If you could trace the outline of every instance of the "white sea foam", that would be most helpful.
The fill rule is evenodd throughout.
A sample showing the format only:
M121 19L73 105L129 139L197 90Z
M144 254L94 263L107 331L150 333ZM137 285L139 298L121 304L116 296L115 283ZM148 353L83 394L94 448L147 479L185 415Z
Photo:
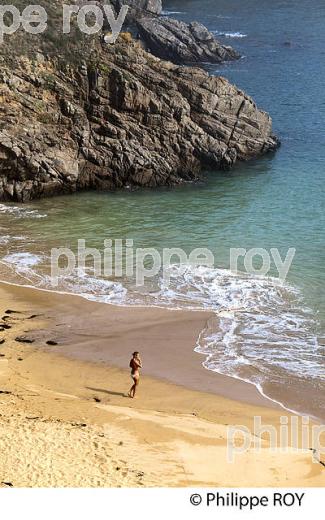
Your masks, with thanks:
M21 241L25 239L27 237L19 236L3 235L1 236L0 237L0 246L9 244L15 241Z
M112 303L119 304L125 302L125 298L128 290L119 282L101 278L97 278L89 272L89 274L83 270L76 269L68 276L64 276L58 280L58 285L56 289L77 294L89 300L105 303ZM48 286L48 283L43 284Z
M179 11L166 10L162 10L161 14L164 16L177 15L181 14L185 14L185 12Z
M86 299L106 303L112 303L119 304L124 302L127 291L121 283L103 278L97 278L89 272L75 268L71 274L59 277L57 284L53 287L50 275L42 273L36 268L42 265L48 268L49 264L49 260L46 256L33 254L26 252L10 253L3 257L0 263L15 273L18 274L23 283L40 288L53 290L57 292L76 294Z
M27 268L34 267L42 262L42 257L38 255L27 252L21 252L9 254L2 258L2 261L8 264L10 264L18 269L22 269Z
M267 379L274 378L274 368L280 373L290 373L306 379L324 377L324 359L319 353L316 332L317 324L312 311L302 305L301 296L298 290L288 284L284 285L275 278L251 276L246 274L236 274L224 269L211 269L204 267L181 269L175 265L171 270L171 283L167 288L162 280L160 290L155 296L158 301L173 305L195 309L208 309L215 312L215 318L211 320L209 326L201 335L196 350L206 355L205 367L227 375L247 378L247 365L249 365L250 381L257 385L262 385Z
M220 36L228 38L245 38L249 35L239 32L224 32L216 30L215 31L211 31L217 36Z
M16 218L44 218L48 215L40 213L38 210L34 210L27 207L21 206L16 206L9 204L0 204L0 214L7 214L12 216Z
M27 282L35 286L38 286L38 281L42 280L42 277L36 272L36 267L44 261L44 257L39 255L26 252L17 252L15 253L10 253L6 255L1 259L0 263L11 271L14 275L14 276L18 275L23 281L23 283Z

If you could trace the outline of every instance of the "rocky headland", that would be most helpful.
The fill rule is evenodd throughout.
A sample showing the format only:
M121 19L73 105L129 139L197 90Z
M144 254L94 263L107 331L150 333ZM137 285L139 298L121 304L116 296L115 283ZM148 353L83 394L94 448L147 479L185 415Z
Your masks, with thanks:
M187 66L188 62L220 61L239 57L236 52L219 44L204 27L196 23L188 25L159 16L162 2L153 0L128 0L135 6L129 17L130 32L122 32L114 45L105 44L104 35L84 36L74 26L72 34L63 36L51 25L43 35L28 35L21 30L7 38L0 48L0 200L25 202L37 198L87 189L111 190L124 187L173 185L198 178L203 168L224 169L232 167L236 162L250 159L277 148L278 140L272 133L272 124L269 115L258 109L252 99L224 78L211 76L202 68ZM43 2L53 15L54 21L62 1ZM175 44L176 34L184 40L182 45ZM116 7L126 2L115 0ZM180 26L175 33L175 23Z

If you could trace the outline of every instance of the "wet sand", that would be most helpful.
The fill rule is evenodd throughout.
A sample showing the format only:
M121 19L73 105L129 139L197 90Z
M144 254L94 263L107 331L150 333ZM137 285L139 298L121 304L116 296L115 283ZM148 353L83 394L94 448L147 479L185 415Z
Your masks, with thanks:
M272 425L279 432L280 415L291 416L269 405L252 386L208 372L200 366L200 356L192 351L197 337L207 318L207 313L172 312L159 309L121 308L87 302L77 297L60 295L16 287L0 285L1 317L9 309L21 312L6 315L4 322L11 327L0 332L3 343L0 347L0 486L54 487L169 486L325 486L325 474L322 460L313 464L310 449L293 450L289 441L286 450L269 450L269 436L262 434L256 438L253 428L254 416L261 416L264 424ZM137 399L131 400L126 395L131 382L127 369L129 354L136 348L141 350L145 365ZM236 456L234 464L229 462L229 426L245 426L252 434L249 450ZM241 444L242 436L238 431L230 446ZM17 342L16 338L22 336L33 344ZM261 449L256 449L256 439L261 437ZM58 345L46 345L47 340L56 341Z
M253 385L206 370L202 365L205 357L193 351L199 334L205 327L212 314L208 312L199 312L141 307L122 307L92 302L73 295L65 295L21 287L1 284L2 290L15 297L16 302L25 304L31 300L35 309L49 319L46 335L55 338L59 344L47 350L84 361L104 363L114 367L128 368L131 353L136 350L141 352L144 367L142 374L158 378L199 391L208 392L249 403L282 409L279 405L262 396ZM42 332L34 332L34 338L42 337ZM42 348L47 348L43 341Z

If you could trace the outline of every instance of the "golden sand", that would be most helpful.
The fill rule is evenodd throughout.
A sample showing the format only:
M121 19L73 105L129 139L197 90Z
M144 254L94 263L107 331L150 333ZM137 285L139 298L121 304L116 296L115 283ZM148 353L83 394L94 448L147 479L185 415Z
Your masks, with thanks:
M214 389L202 384L206 391L202 392L189 388L185 378L181 386L166 381L162 372L160 379L143 375L137 399L131 400L126 395L131 382L128 372L118 366L128 366L127 354L131 351L130 329L144 345L145 357L149 365L158 341L159 350L167 342L171 367L174 363L172 352L182 351L182 370L191 374L194 388L200 386L200 357L192 351L203 317L199 312L197 317L158 310L149 316L145 309L138 309L133 317L133 310L93 304L80 299L5 286L0 286L1 317L7 309L20 310L5 320L12 327L0 333L5 342L0 347L0 486L54 487L197 486L325 486L325 467L320 463L313 463L310 450L269 450L269 438L263 435L262 449L255 451L253 436L251 447L243 454L237 455L233 464L227 463L227 430L229 425L242 425L252 429L254 415L262 416L264 424L269 424L278 429L280 415L291 415L269 405L247 384L247 393L243 397L243 386L230 378L220 378L215 374L210 375L219 381ZM211 392L222 388L225 379L238 399L229 399ZM118 341L115 367L107 364L108 353ZM105 335L96 322L102 311L105 315ZM35 339L33 344L16 342L18 336ZM86 314L88 318L87 329L91 338L85 338L84 321ZM57 339L59 346L46 346L48 339ZM91 356L97 353L96 363L90 362L84 350ZM170 377L180 377L180 368ZM160 353L161 364L167 362ZM99 361L105 351L104 363ZM82 318L78 326L77 313Z

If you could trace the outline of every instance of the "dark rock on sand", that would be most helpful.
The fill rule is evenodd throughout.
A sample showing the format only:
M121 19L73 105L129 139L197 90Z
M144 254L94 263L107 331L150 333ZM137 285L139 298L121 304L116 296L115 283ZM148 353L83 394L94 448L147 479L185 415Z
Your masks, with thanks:
M12 328L12 326L6 323L1 323L0 326L0 330L8 330Z
M15 341L21 343L26 343L31 344L35 342L35 339L26 337L27 336L20 336L15 338Z
M46 344L50 346L55 346L59 344L55 341L53 340L49 340L45 342L47 343Z

